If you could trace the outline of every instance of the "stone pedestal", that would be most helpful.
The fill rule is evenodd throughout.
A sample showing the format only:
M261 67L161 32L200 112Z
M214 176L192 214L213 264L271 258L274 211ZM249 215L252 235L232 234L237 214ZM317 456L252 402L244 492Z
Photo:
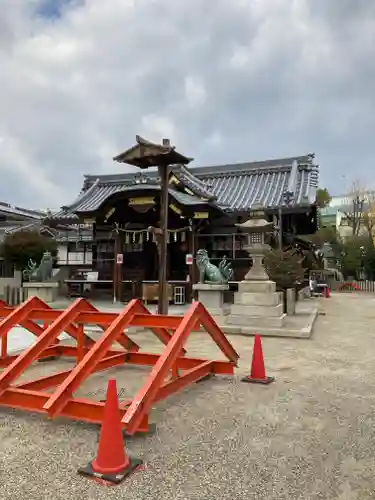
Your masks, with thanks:
M225 319L225 325L239 331L239 333L246 334L262 333L270 330L281 329L284 325L285 315L283 311L283 303L281 294L276 291L276 283L269 280L253 280L249 281L245 280L239 283L238 290L234 296L234 303L231 307L230 313Z
M288 288L286 291L286 298L287 314L290 315L295 315L296 311L296 306L295 289L293 288Z
M224 292L229 289L229 285L207 284L198 283L193 285L193 291L198 290L198 301L202 303L204 306L212 316L218 317L224 316L229 313L229 306L224 304Z
M27 292L27 298L35 296L39 298L47 303L51 303L56 300L59 286L59 282L24 282L23 287Z
M252 243L252 244L245 246L244 250L248 252L252 259L252 266L248 272L245 276L245 281L268 281L269 277L264 267L263 262L265 253L271 249L269 245L262 243Z

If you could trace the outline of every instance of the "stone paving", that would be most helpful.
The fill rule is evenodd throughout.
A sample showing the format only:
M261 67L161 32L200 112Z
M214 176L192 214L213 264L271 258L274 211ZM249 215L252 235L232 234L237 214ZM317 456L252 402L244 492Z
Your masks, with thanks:
M98 430L89 426L62 421L49 421L41 416L0 409L0 499L62 500L118 498L150 500L154 498L200 500L293 500L375 500L375 296L364 294L335 294L329 299L319 299L321 314L318 318L311 339L265 338L263 344L268 373L276 377L276 382L266 387L241 383L240 378L247 373L251 359L252 339L236 336L230 338L242 357L235 378L217 377L195 385L157 405L151 415L151 421L157 424L157 432L152 436L127 439L128 452L145 460L145 469L138 472L117 488L105 488L78 476L75 471L95 456ZM143 369L119 368L93 377L81 388L79 395L95 393L99 399L103 395L108 377L116 375L119 388L124 396L132 395L147 374ZM188 350L191 355L221 357L209 337L197 332L189 339ZM146 351L159 351L158 344L149 333L137 333L136 337ZM51 369L46 362L32 369L31 377ZM63 369L67 362L59 362L53 370Z

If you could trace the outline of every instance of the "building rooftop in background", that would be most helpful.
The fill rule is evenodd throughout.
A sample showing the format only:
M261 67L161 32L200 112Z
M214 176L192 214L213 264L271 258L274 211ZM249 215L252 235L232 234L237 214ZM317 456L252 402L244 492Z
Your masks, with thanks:
M46 217L48 210L39 210L22 208L18 206L14 206L4 202L0 202L0 214L2 213L5 215L13 216L17 216L23 218L35 219L36 220Z

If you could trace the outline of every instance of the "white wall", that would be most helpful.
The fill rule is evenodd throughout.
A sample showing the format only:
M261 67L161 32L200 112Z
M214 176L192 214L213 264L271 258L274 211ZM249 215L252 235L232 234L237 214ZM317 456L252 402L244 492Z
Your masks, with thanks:
M86 252L80 251L68 251L68 244L60 244L58 247L57 261L58 265L92 265L92 251L86 249Z

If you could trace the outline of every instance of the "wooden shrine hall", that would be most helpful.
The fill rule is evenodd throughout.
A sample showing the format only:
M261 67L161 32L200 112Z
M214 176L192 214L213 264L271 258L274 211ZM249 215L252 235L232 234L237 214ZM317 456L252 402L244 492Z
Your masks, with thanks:
M242 280L250 265L248 254L242 248L245 237L234 224L247 220L251 207L256 204L263 205L270 220L282 226L282 236L313 234L317 227L317 212L315 204L315 196L319 178L319 167L314 162L315 154L281 159L206 167L189 167L191 159L180 154L164 140L161 146L137 138L137 145L113 159L118 162L129 163L142 168L136 172L108 175L85 175L82 189L76 200L51 217L49 224L92 224L92 265L86 270L96 272L95 284L100 293L115 293L116 300L127 300L131 297L139 297L148 300L157 300L160 259L158 248L158 235L163 222L162 200L163 196L161 184L166 183L164 195L168 201L164 217L167 221L166 254L166 273L169 301L175 300L177 289L186 299L190 296L191 286L198 278L192 258L199 248L206 248L213 263L218 262L225 256L231 261L235 272L234 281ZM157 149L158 158L164 159L165 179L161 179L161 171L137 163L137 158L141 157L145 148Z

